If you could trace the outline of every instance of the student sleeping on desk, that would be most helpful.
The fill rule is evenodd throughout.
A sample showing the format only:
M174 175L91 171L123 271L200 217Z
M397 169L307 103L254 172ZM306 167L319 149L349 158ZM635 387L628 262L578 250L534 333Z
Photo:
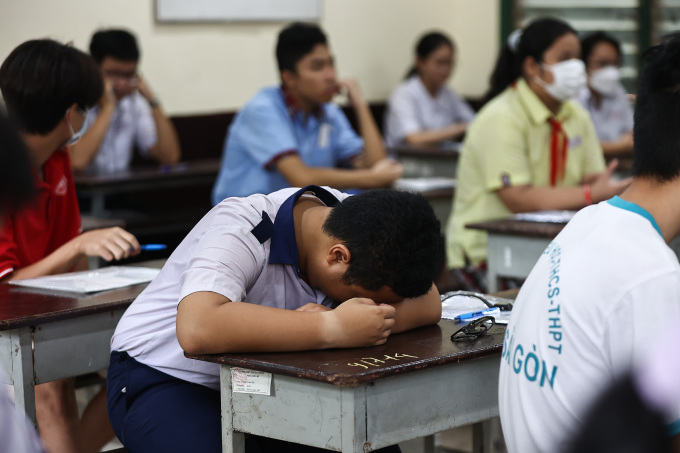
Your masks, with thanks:
M391 190L369 191L353 196L328 188L309 186L302 189L288 188L266 195L257 194L244 198L228 198L217 205L195 227L172 254L159 275L128 309L114 333L108 379L108 408L114 430L129 452L192 452L198 438L203 452L221 452L219 365L185 358L184 351L195 353L282 351L371 346L386 343L389 335L440 321L441 300L433 281L443 262L443 245L439 222L427 201L419 195ZM247 451L284 451L281 442L248 438ZM308 451L297 444L290 451ZM384 451L399 451L397 446Z

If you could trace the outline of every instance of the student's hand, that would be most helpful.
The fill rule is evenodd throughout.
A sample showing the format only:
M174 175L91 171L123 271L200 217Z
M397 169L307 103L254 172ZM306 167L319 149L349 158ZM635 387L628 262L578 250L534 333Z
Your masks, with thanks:
M149 85L146 81L146 80L140 77L138 80L137 89L142 96L148 101L151 101L155 99L155 96Z
M368 103L364 97L357 80L353 78L347 78L338 81L338 85L346 91L350 103L355 107L363 105Z
M332 309L331 308L320 304L312 303L308 303L298 308L294 311L305 312L321 312L332 311Z
M396 311L393 306L384 304L376 305L371 299L363 298L354 298L342 303L337 309L321 314L324 320L323 329L328 347L333 348L365 347L384 344L391 332Z
M140 254L139 243L134 235L119 227L100 229L85 232L73 239L78 251L82 255L92 257L100 257L107 261L118 260Z
M101 98L99 104L101 110L105 110L107 108L115 109L118 99L115 93L113 81L108 79L104 79L104 90Z
M610 163L605 171L597 175L591 185L591 194L593 202L597 203L608 199L623 192L628 187L632 181L632 178L626 178L622 180L617 180L612 177L612 174L618 165L618 159L613 159Z
M374 164L370 169L372 178L375 183L375 187L385 187L390 185L402 176L404 170L403 165L392 159L382 159Z

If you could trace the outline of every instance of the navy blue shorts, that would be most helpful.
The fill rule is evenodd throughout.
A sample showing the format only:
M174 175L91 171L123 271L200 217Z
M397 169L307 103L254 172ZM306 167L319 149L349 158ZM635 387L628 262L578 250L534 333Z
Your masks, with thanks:
M204 453L221 453L221 421L220 396L218 391L173 377L136 361L125 352L112 351L108 373L107 403L110 422L117 437L130 453L183 453L197 451ZM246 435L246 453L321 453L327 450ZM383 453L400 453L399 446L376 450Z

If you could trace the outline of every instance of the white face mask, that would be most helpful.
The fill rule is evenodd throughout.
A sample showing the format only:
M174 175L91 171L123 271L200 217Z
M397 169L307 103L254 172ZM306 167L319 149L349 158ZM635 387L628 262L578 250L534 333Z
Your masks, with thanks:
M549 69L553 75L553 83L549 84L536 76L536 82L543 86L549 95L559 101L564 101L570 98L576 97L581 90L586 86L586 77L585 66L582 60L578 59L572 59L551 65L544 65L544 67Z
M85 119L87 114L86 111L78 107L78 111L83 115L84 119L83 123L79 131L75 132L70 122L68 123L71 131L71 138L67 141L66 146L72 145L80 140L85 131ZM68 111L67 109L66 115L68 115Z
M590 86L593 90L606 97L611 97L616 94L620 85L619 82L621 77L619 69L615 66L607 66L594 72L590 75L589 82Z

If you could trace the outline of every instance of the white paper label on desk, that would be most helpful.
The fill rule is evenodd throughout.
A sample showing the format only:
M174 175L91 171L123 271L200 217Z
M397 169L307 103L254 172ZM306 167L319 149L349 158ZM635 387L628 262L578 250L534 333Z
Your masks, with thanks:
M271 395L271 381L272 377L271 373L240 368L231 368L232 382L232 392L239 393L246 393L267 395Z

